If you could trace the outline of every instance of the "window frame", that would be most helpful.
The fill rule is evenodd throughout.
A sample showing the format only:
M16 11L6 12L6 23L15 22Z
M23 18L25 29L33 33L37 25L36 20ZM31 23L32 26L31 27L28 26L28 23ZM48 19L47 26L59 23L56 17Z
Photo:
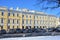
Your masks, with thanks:
M10 16L10 13L8 13L8 16Z
M4 16L4 12L2 11L1 15Z
M14 12L13 15L14 16L15 16Z
M3 23L4 19L2 17L1 19L1 23Z
M18 12L17 14L17 18L19 16Z
M8 19L8 23L10 23L10 19Z
M14 18L13 20L13 25L14 23Z

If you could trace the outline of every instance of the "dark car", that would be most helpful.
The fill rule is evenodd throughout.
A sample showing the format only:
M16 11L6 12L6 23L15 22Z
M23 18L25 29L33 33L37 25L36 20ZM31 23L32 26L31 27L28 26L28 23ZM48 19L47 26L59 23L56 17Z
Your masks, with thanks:
M27 33L27 29L21 29L21 33Z
M11 29L7 32L11 34L12 34L16 33L15 29Z
M31 29L33 33L35 30L34 28Z
M53 32L53 29L52 28L48 28L47 31L49 32Z
M19 28L17 28L16 31L16 33L21 33L21 29Z
M39 31L36 27L34 30L34 33L38 33L40 30Z
M41 30L37 28L30 29L32 30L32 33L37 33Z
M0 29L0 34L6 34L6 30L2 29L1 31Z
M55 28L48 28L47 31L49 32L53 32L57 29Z
M46 29L40 29L40 32L44 33L47 32Z
M36 28L34 32L38 33L40 31L37 29Z
M28 28L27 33L32 33L32 31L33 30L29 29Z
M55 31L56 32L60 32L60 27L57 27Z

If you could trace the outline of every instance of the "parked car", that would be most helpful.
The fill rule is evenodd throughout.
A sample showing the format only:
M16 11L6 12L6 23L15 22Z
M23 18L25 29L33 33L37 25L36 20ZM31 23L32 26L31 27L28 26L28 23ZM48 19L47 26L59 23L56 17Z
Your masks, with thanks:
M37 29L36 30L35 28L35 32L38 33L41 31Z
M7 32L11 34L12 34L16 33L15 29L11 29Z
M34 33L39 33L40 29L39 31L38 28L35 28L34 31Z
M30 29L32 30L33 33L35 30L35 28Z
M49 32L53 32L57 29L55 28L48 28L47 31Z
M21 29L21 33L27 33L27 30L25 29Z
M17 28L16 31L16 33L21 33L21 29L19 28Z
M33 30L29 29L28 28L27 33L32 33L32 31Z
M0 34L6 34L6 30L2 29L1 31L0 29Z
M48 30L44 29L41 28L39 32L43 33L48 32L46 31Z
M38 28L31 28L33 29L29 29L27 30L31 33L36 33L40 32L40 29Z
M55 31L56 32L60 32L60 27L57 27Z

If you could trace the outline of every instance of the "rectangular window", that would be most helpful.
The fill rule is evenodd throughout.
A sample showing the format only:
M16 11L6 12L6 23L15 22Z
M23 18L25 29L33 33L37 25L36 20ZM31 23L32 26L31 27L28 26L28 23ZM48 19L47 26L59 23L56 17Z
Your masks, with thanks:
M16 27L19 28L19 26Z
M1 26L1 29L3 29L3 26Z
M28 15L26 15L26 18L28 18Z
M10 13L8 13L8 16L10 16Z
M8 19L8 23L10 23L10 19Z
M28 24L28 20L26 20L26 24Z
M1 18L1 23L3 23L3 18Z
M21 16L24 17L24 15Z
M16 16L14 14L13 12L13 16Z
M35 15L34 18L35 20Z
M38 19L38 16L37 17Z
M32 20L30 20L30 25L32 22Z
M10 26L6 27L9 29L10 29Z
M40 25L42 21L40 19Z
M30 17L31 19L31 16Z
M13 25L14 23L14 18L13 20Z
M24 29L24 26L22 26L22 29Z
M35 21L34 19L34 23L35 25Z
M14 25L13 28L14 30Z
M17 14L17 18L19 15L20 14Z
M4 12L2 12L2 17L4 14Z
M17 20L17 25L19 22L19 20Z
M39 18L42 19L42 17Z
M35 19L35 24L37 24L37 21Z
M22 24L24 24L24 20L22 20Z
M37 23L38 25L38 20Z

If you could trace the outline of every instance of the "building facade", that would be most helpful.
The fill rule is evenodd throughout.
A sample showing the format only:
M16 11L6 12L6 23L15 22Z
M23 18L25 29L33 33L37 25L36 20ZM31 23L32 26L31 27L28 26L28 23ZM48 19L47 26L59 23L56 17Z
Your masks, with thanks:
M58 23L57 18L57 17L53 15L48 15L42 12L32 12L28 10L19 11L17 10L12 9L8 9L5 7L0 7L0 30L3 29L7 30L6 31L10 29L14 29L18 28L22 29L22 28L26 29L27 28L46 28L53 27L57 27L57 21Z

